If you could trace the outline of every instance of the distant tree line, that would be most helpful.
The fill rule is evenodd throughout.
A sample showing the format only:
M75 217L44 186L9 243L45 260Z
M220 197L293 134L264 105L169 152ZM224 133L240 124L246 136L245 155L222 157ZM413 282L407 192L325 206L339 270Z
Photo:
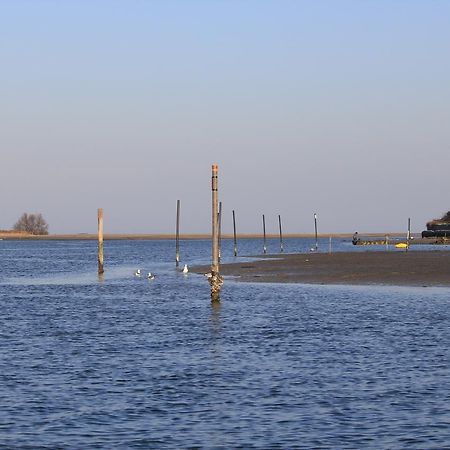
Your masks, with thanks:
M35 235L48 235L48 224L40 213L38 214L32 214L24 213L13 226L14 231L26 232Z

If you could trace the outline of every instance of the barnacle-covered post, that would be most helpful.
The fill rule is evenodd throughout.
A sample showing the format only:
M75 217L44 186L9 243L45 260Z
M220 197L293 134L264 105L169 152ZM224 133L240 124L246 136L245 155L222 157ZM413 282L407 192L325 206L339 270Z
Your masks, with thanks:
M219 217L218 210L219 206L218 201L218 164L212 164L212 181L211 185L212 191L212 255L211 276L209 277L209 281L211 288L211 301L214 302L220 301L220 290L223 283L223 279L220 275L219 260Z

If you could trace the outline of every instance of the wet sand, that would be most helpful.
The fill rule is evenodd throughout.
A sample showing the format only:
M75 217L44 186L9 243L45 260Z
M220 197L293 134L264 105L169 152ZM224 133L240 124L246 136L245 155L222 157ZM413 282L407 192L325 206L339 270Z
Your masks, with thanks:
M450 286L450 251L398 251L376 252L362 252L323 254L319 253L269 256L258 261L241 263L225 264L221 266L221 275L237 277L237 281L250 282L264 282L318 284L382 285L409 286ZM198 273L204 273L210 270L207 266L190 269Z

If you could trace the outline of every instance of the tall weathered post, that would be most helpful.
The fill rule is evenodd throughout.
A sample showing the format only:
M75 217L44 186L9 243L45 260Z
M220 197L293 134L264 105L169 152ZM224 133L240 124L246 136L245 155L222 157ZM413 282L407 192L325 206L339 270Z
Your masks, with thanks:
M101 275L104 273L104 262L103 239L103 208L98 208L98 274Z
M219 262L219 231L218 208L218 164L212 164L212 181L211 185L212 193L212 253L211 276L209 277L209 281L211 288L211 298L212 302L220 301L220 291L223 280L220 275Z
M284 251L283 242L282 228L281 219L281 215L278 215L279 228L280 244L280 252L282 252Z
M180 266L179 265L180 258L179 245L179 234L180 214L180 200L177 200L177 204L176 221L176 267Z
M315 230L315 249L317 252L318 248L318 238L317 221L317 215L318 214L314 213Z
M408 218L408 228L407 232L406 247L406 251L408 251L410 239L411 239L411 220L412 219Z
M262 217L263 229L263 253L265 254L267 253L266 238L266 233L265 220L265 216L263 213Z
M232 212L233 220L233 225L234 243L234 255L236 258L237 254L237 243L236 228L235 213L234 209Z

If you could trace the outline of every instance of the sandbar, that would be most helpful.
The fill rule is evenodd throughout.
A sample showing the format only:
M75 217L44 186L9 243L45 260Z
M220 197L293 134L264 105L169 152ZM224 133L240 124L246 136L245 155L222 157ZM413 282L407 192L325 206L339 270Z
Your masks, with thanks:
M423 286L450 286L450 251L443 250L429 251L393 251L384 251L320 253L273 255L249 262L240 262L221 265L220 270L225 277L235 277L236 281L251 282L290 283L317 284L364 285ZM210 271L207 266L191 268L192 272L203 273Z

